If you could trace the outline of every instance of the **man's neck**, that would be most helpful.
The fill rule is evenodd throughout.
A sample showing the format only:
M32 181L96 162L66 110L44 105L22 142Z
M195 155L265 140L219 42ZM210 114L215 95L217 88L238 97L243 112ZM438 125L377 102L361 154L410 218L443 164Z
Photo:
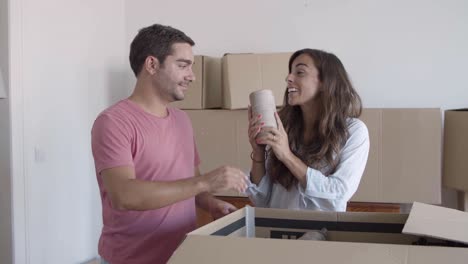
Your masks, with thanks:
M161 99L161 96L157 93L157 89L152 88L148 83L141 82L137 80L134 91L128 99L137 104L141 107L147 112L153 115L160 117L166 117L168 113L167 110L167 102Z

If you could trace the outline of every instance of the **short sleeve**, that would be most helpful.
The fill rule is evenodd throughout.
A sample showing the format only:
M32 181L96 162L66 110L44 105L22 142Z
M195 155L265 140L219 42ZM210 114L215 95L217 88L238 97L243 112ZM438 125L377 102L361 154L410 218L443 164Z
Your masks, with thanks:
M134 166L133 161L131 147L131 133L124 121L110 115L102 114L95 120L91 133L92 144L92 151L97 173L100 174L105 169L123 166Z

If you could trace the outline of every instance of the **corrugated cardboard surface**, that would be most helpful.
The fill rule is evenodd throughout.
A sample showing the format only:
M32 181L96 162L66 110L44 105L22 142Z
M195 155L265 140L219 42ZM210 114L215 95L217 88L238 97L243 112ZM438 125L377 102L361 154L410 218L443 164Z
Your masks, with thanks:
M364 109L360 118L367 126L369 134L370 146L367 164L360 183L358 190L352 198L353 201L380 202L383 198L382 175L382 146L381 142L382 126L382 109Z
M292 53L271 53L269 54L227 54L223 56L222 61L223 98L223 108L228 109L246 109L249 104L249 94L254 91L262 89L267 89L272 90L275 98L276 105L279 106L283 104L283 99L286 86L285 78L288 72L288 64L289 58Z
M415 201L436 204L441 203L442 124L442 113L440 109L384 109L382 117L382 201L391 201L397 203L402 203Z
M437 238L442 238L464 243L468 243L468 213L453 209L435 206L419 203L414 203L404 229L402 233L418 235L424 235Z
M217 263L231 264L248 263L256 264L263 263L338 263L361 264L366 263L393 264L397 263L406 264L414 264L418 263L422 264L439 263L444 262L427 262L423 263L406 261L409 257L409 251L407 246L363 243L325 242L274 239L252 238L247 239L238 237L210 237L193 235L195 236L188 236L181 246L179 247L171 258L168 263L202 263L206 264ZM450 263L466 263L461 261ZM462 256L468 257L468 252ZM441 250L435 250L440 254ZM449 254L444 254L446 258Z
M445 111L444 138L444 166L443 183L445 186L464 191L468 191L468 109L461 109L457 110L449 110Z
M248 126L248 122L247 111L243 110L234 111L220 110L207 110L199 111L194 110L186 112L191 119L201 161L200 169L203 174L222 165L230 165L239 167L247 172L250 170L250 155L251 147L248 141L248 136L247 132Z
M357 192L353 197L352 201L370 202L409 203L416 201L436 204L441 202L441 188L442 114L440 109L364 109L361 119L365 122L368 128L371 143L369 157L364 174ZM251 147L248 141L247 131L248 127L247 114L246 110L229 111L225 110L207 110L203 111L187 111L193 123L198 148L202 162L201 167L202 174L222 165L231 165L239 167L246 172L250 171L251 162L250 157Z
M374 231L361 233L360 228L342 232L339 227L331 233L327 241L310 241L290 239L253 238L212 235L213 228L204 230L199 229L189 234L185 240L172 256L168 263L291 263L389 263L414 264L465 263L468 258L468 249L460 247L436 246L429 246L411 245L411 242L419 237L401 234L401 230L389 232ZM234 217L224 217L210 224L214 227L223 229L228 227L243 215L242 211L253 210L250 216L255 218L286 219L293 221L300 219L306 219L319 224L330 217L319 217L320 212L300 211L252 208L247 207L236 212ZM336 224L346 226L350 219L368 231L368 226L374 223L383 223L403 225L407 215L383 213L339 213L341 217ZM423 217L413 218L418 222L426 218L423 216L440 215L445 215L445 209L442 213L427 204L425 210L417 214ZM290 225L286 221L284 226L279 226L277 221L269 230L291 230ZM466 217L463 225L457 227L463 228L468 225ZM446 225L450 226L450 218L446 218ZM245 221L246 228L251 228L247 226L253 221ZM335 237L342 242L329 241ZM269 229L265 225L262 229ZM443 239L437 241L444 243ZM258 230L257 223L257 219L255 225ZM306 229L307 225L301 225ZM268 234L262 230L262 234Z
M399 245L361 243L327 242L272 239L253 238L211 237L193 235L188 237L171 258L168 263L201 263L208 264L217 263L231 264L247 263L251 264L268 263L331 263L364 264L437 264L443 263L458 264L465 264L468 257L468 250L462 250L454 248L430 247L416 247Z
M174 102L170 105L172 105L181 109L198 109L217 108L221 108L222 104L221 73L221 58L216 58L198 55L194 57L195 62L193 68L196 80L191 83L185 95L185 100Z

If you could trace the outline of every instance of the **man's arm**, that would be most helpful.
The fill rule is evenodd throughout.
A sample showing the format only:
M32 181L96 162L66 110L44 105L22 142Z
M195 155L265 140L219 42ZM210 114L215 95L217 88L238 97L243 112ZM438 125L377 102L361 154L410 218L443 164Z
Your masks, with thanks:
M189 198L205 192L209 193L218 191L233 190L244 192L247 185L245 173L236 168L224 166L203 175L186 179L165 182L161 181L144 181L136 179L133 167L119 167L103 170L100 174L103 180L104 188L109 195L113 208L120 210L148 210L161 208L166 206Z

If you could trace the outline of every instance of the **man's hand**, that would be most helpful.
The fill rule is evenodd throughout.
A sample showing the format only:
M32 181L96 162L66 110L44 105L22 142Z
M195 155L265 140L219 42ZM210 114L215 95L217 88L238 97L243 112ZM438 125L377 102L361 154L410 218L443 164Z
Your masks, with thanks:
M210 202L209 211L211 215L215 220L233 212L237 210L237 208L233 205L227 202L223 201L219 199L213 198Z
M199 169L200 168L196 167L194 172L195 178L202 177L210 183L211 179L213 185L224 186L223 188L229 187L232 189L240 191L245 191L247 178L240 170L224 166L202 176L201 177ZM209 191L201 193L196 196L196 202L197 206L209 212L214 219L218 219L238 209L236 207L229 203L216 198ZM226 181L231 183L223 183L225 184L216 183L216 180ZM216 187L215 188L210 191L216 190ZM229 179L233 180L235 181L229 181Z
M244 193L247 187L248 178L240 169L228 166L222 166L201 176L207 186L207 191L211 193L221 192L225 191L232 190L242 193Z

